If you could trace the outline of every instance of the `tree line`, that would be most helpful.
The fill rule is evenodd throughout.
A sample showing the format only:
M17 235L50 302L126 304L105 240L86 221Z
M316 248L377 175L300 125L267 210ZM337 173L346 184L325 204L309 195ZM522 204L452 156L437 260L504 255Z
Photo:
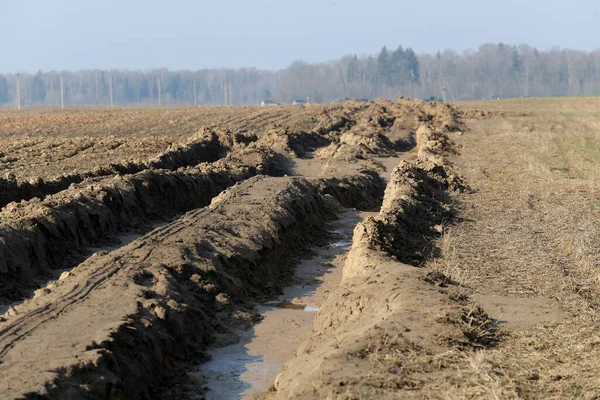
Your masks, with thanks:
M316 102L328 102L345 97L373 99L378 97L394 99L402 96L412 98L442 98L448 100L465 100L522 97L571 96L600 94L600 51L586 52L554 48L543 52L527 45L513 46L501 44L484 44L477 50L460 53L450 50L433 54L417 54L410 48L399 47L392 50L384 47L374 55L347 55L338 60L319 63L294 62L288 68L277 71L265 71L254 68L234 69L206 69L195 71L171 71L164 69L141 71L126 70L62 72L64 101L66 105L110 105L111 92L114 105L218 105L222 104L245 105L258 104L266 98L285 103L300 99ZM56 71L44 72L40 71L35 74L16 74L0 75L0 105L9 106L16 104L17 79L20 87L20 104L27 106L61 105L61 73Z

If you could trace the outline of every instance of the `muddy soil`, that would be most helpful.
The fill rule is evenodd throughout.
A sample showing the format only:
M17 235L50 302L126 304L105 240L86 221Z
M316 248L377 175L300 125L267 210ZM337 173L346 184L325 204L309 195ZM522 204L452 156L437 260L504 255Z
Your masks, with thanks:
M74 166L57 158L55 163L83 180L67 188L46 186L55 170L51 162L31 186L41 190L40 199L18 194L26 180L43 169L34 151L30 170L14 166L9 182L20 203L8 203L0 215L0 256L4 299L19 301L54 271L64 271L61 277L0 317L0 390L9 398L153 398L172 395L178 398L202 396L203 386L190 393L186 377L200 361L219 360L219 348L248 338L250 327L256 335L247 343L275 364L253 393L263 390L297 344L318 334L323 319L342 320L346 308L363 325L362 314L352 306L332 307L339 295L362 304L362 297L377 294L373 310L387 307L388 286L396 281L398 270L415 282L414 297L446 302L451 295L442 292L420 272L411 266L396 268L398 260L419 263L433 251L426 243L440 234L439 227L453 217L450 193L466 187L444 157L456 147L445 134L464 130L459 113L451 105L404 101L349 102L328 106L286 107L269 109L231 108L204 110L142 110L104 115L97 111L42 112L38 114L5 114L0 130L9 144L23 139L14 138L30 128L41 147L47 135L60 142L83 132L94 141L107 126L127 138L144 140L167 125L166 132L178 132L177 141L169 141L170 148L132 158L128 153L109 155L91 168ZM297 262L317 247L335 243L340 234L327 231L328 223L345 224L348 215L358 215L345 208L380 212L357 226L348 260L342 256L351 239L337 240L335 247L316 248L321 257L340 256L327 271L325 283L318 287L320 260ZM487 321L485 312L468 313L463 305L449 305L445 326L453 326L447 339L465 347L479 345L481 340L460 326L461 317ZM97 252L75 267L84 254L134 229L143 232L165 217L188 211L184 216L121 247ZM339 293L337 278L342 277L341 289L371 267L347 267L363 259L362 249L368 249L367 259L382 260L381 272L354 292ZM300 325L293 335L280 332L292 341L280 344L280 351L269 351L263 343L275 343L257 332L271 331L271 314L275 321L292 319ZM287 366L276 385L278 397L303 389L291 384L282 387ZM354 336L361 329L337 322L324 335L351 327ZM292 296L290 290L300 282L311 290ZM320 343L301 344L298 361L306 348L319 348ZM47 119L49 130L32 128ZM97 159L92 152L84 155L92 164ZM64 130L55 130L55 121L63 121ZM318 308L314 333L310 322ZM316 384L323 395L330 387ZM343 335L336 338L345 352ZM276 304L285 308L267 311ZM347 216L335 223L336 215Z
M226 400L242 398L251 398L269 390L284 363L295 356L296 349L310 334L316 314L327 298L340 285L342 267L351 244L352 232L357 223L372 213L359 212L352 210L347 210L325 228L333 235L328 243L315 248L313 256L300 262L296 267L292 285L283 289L283 293L276 298L257 306L256 310L263 318L251 329L240 333L240 341L235 344L210 351L211 361L198 367L198 371L189 375L197 382L198 386L188 386L189 391L184 397L201 392L203 387L208 388L205 395L208 400ZM174 393L165 393L164 398L174 395ZM181 397L182 391L176 394Z
M440 143L436 139L439 135L431 130L430 134L417 135L417 160L410 162L402 161L392 172L379 213L366 219L355 227L351 250L344 263L341 284L328 298L318 312L311 335L298 349L296 357L287 363L275 382L275 389L267 397L286 399L354 398L364 392L375 398L398 398L400 391L407 391L402 397L411 397L429 370L423 367L436 355L449 351L451 347L492 346L498 341L493 322L481 309L470 310L467 298L458 298L454 289L440 290L439 286L446 288L452 284L443 277L414 268L431 256L433 239L441 233L443 225L452 220L451 192L465 190L466 186L444 159ZM469 325L460 323L463 319L477 321L477 332L472 332Z
M117 234L132 230L144 231L151 222L200 207L208 205L213 198L226 188L257 174L257 170L269 168L272 159L268 158L258 165L245 165L226 161L175 172L155 170L74 187L40 201L33 201L23 204L13 203L0 212L0 296L0 300L15 300L23 296L51 274L53 270L69 268L82 261L82 256L89 247L97 247L110 243Z
M276 291L284 283L286 266L281 263L283 254L297 250L310 230L316 238L329 210L326 201L314 186L301 179L253 178L218 196L209 207L192 212L178 220L112 253L98 254L71 271L69 278L58 282L46 292L14 309L0 325L1 340L0 349L2 377L0 390L9 398L37 391L54 399L63 396L146 397L175 362L199 351L212 334L225 329L219 326L219 319L232 319L240 324L255 317L233 307L244 302ZM55 342L53 349L40 361L38 343L51 337ZM76 329L75 320L86 319L86 324ZM235 228L236 239L230 236ZM55 384L39 386L44 382Z
M50 110L0 111L0 177L26 182L38 180L54 181L65 175L89 175L92 170L110 169L112 164L119 165L139 164L156 157L172 148L188 142L190 138L205 128L219 129L232 135L237 134L252 136L262 135L271 124L283 124L292 132L328 132L341 129L347 120L348 106L324 106L316 105L304 107L280 107L267 109L255 107L208 107L180 109L128 109L116 110L96 109Z

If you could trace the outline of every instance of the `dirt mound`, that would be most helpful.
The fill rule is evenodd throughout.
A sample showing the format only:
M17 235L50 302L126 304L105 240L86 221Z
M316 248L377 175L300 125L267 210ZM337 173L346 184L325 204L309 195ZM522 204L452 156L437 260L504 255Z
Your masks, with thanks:
M428 140L438 142L441 150L449 150L453 147L445 133L462 130L464 126L460 119L460 114L456 108L448 104L442 103L436 103L414 102L406 100L400 100L396 103L379 99L376 103L371 103L358 111L354 117L354 123L346 128L341 134L333 137L330 145L317 151L316 156L322 159L351 162L357 159L365 159L375 156L388 157L399 151L407 151L418 145L425 135Z
M288 127L281 125L272 125L260 136L257 145L279 151L293 157L297 157L302 158L313 152L318 148L328 145L331 141L326 137L313 132L292 132Z
M452 174L448 174L442 165L418 161L413 164L402 162L394 170L390 181L387 185L383 203L379 215L368 218L356 228L355 235L368 241L367 247L383 251L401 262L412 264L417 264L425 259L430 255L432 250L433 237L441 233L441 227L451 221L453 217L452 200L448 194L448 190L459 190L464 187L460 178ZM345 273L351 273L351 268L346 268Z
M431 125L426 124L419 126L416 132L416 140L418 157L424 160L429 159L434 159L443 164L443 156L452 153L457 154L456 146L448 137L447 135L440 131L433 129Z
M417 237L426 234L420 224L426 229L431 228L427 210L414 213L420 201L432 201L432 191L438 194L445 189L444 182L422 182L433 179L418 167L403 163L393 172L393 178L388 185L381 210L377 216L368 218L355 228L352 248L346 259L341 287L330 296L317 315L311 337L297 351L297 358L287 364L276 380L274 398L284 399L354 398L365 392L374 398L393 399L399 396L411 398L413 392L432 380L437 379L446 366L436 365L435 358L453 348L473 347L496 344L496 329L489 317L481 310L470 311L470 304L451 300L453 294L425 281L428 277L424 271L395 261Z
M391 156L397 150L395 146L385 134L389 128L393 125L394 121L393 117L389 115L385 107L375 103L364 110L356 116L355 123L346 131L336 138L334 143L320 150L316 154L317 157L322 159L351 161L358 159L365 159L372 155L385 156Z
M297 357L288 363L277 378L272 396L277 399L359 398L363 396L380 399L420 398L424 395L418 389L435 387L434 381L461 357L446 357L443 366L435 360L453 349L493 346L497 343L497 328L484 311L470 303L466 296L456 291L453 281L446 277L440 278L407 264L420 263L432 250L433 237L440 235L444 224L451 221L453 210L450 192L465 189L464 184L442 157L446 149L439 146L439 136L432 140L433 129L428 129L426 135L421 135L416 148L421 157L412 163L402 162L396 167L386 188L382 206L378 214L366 219L355 228L352 247L344 265L342 284L329 298L317 314L312 335L297 351Z
M192 136L184 143L170 146L165 152L148 161L140 161L132 160L111 164L107 167L101 167L86 172L67 175L48 180L40 178L27 181L18 181L10 173L8 178L0 178L0 208L11 202L27 200L37 197L42 199L51 194L57 193L68 188L72 183L79 183L87 179L108 176L118 174L132 174L148 169L164 169L175 170L181 167L192 166L204 162L211 162L223 157L228 149L222 145L214 131L204 128Z
M372 210L377 208L381 203L386 185L384 181L376 171L367 169L362 169L357 174L349 175L339 178L331 178L311 179L311 182L315 183L323 193L333 196L342 206L349 208L354 208L360 210Z
M335 234L323 231L324 223L342 206L365 210L381 210L358 226L340 287L318 314L313 336L279 380L277 396L326 397L344 387L376 387L385 394L394 388L419 386L414 376L399 374L399 379L389 379L377 363L393 369L406 360L390 363L387 357L398 353L410 358L411 351L429 357L439 347L479 345L489 338L487 324L482 331L463 327L471 321L484 322L483 313L466 313L464 303L450 303L439 282L411 266L397 262L419 263L432 252L431 243L453 212L450 192L465 186L443 157L455 148L444 133L462 129L455 108L445 104L381 101L366 103L351 101L325 106L219 109L213 123L185 139L172 140L168 148L155 156L126 157L117 163L99 163L94 170L72 169L70 176L28 182L11 179L8 195L40 197L8 204L0 214L0 299L19 300L31 293L40 280L63 268L72 268L21 305L14 305L0 321L0 391L8 397L84 398L151 398L154 391L186 366L206 359L206 346L236 342L236 330L252 326L258 319L251 306L277 294L290 282L296 257ZM151 224L205 205L109 253L100 250L79 265L89 247L113 244L116 234L133 231L148 232ZM434 344L416 339L404 328L407 319L421 322L413 327L445 332ZM349 367L348 358L378 375L370 377ZM383 174L401 159L413 160L396 167L386 187ZM288 177L294 167L311 178ZM88 143L82 140L78 156L86 155ZM436 312L422 316L421 305ZM449 277L443 284L453 286Z
M451 132L464 131L465 127L460 110L452 104L443 102L417 102L420 110L419 115L420 121L430 124L437 130L445 132Z
M82 252L89 247L106 245L112 241L118 232L141 228L153 221L163 221L171 216L209 204L212 198L231 185L262 172L280 172L277 157L262 153L246 164L223 160L212 164L202 164L198 167L176 171L158 170L149 170L132 175L120 176L88 185L73 186L67 190L42 200L9 204L0 215L0 300L20 299L30 290L37 287L39 280L49 277L52 270L69 268L82 260Z
M229 335L227 326L249 324L256 316L239 308L245 301L276 293L289 276L287 264L291 255L319 237L320 228L333 210L317 187L300 178L271 178L255 177L231 188L215 198L210 207L190 212L180 219L112 253L98 254L72 270L68 277L51 285L46 292L16 308L8 319L0 324L0 390L7 397L42 395L48 398L82 397L103 398L149 398L152 389L157 388L162 378L175 372L179 361L200 357L204 348L217 338Z

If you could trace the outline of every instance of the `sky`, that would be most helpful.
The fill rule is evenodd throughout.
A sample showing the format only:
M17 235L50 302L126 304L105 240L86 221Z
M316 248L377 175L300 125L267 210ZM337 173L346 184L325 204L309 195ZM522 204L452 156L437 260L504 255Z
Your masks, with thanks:
M282 69L298 59L310 62L324 61L338 58L346 54L376 54L384 45L395 49L400 45L413 48L417 53L434 53L439 50L452 49L460 52L476 48L485 43L528 44L544 50L556 47L590 51L600 48L600 2L596 0L508 0L489 2L482 0L235 0L30 0L26 1L0 0L0 73L93 69L149 69L153 68L184 69L256 67L260 69Z

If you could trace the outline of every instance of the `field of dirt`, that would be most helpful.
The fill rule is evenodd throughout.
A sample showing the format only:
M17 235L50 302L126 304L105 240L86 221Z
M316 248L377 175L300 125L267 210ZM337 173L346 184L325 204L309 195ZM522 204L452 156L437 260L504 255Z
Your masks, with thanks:
M100 109L7 111L0 113L0 388L1 398L88 399L332 399L595 398L600 391L597 362L600 249L600 122L597 99L538 99L450 104L400 100L280 107L212 107L181 109Z

